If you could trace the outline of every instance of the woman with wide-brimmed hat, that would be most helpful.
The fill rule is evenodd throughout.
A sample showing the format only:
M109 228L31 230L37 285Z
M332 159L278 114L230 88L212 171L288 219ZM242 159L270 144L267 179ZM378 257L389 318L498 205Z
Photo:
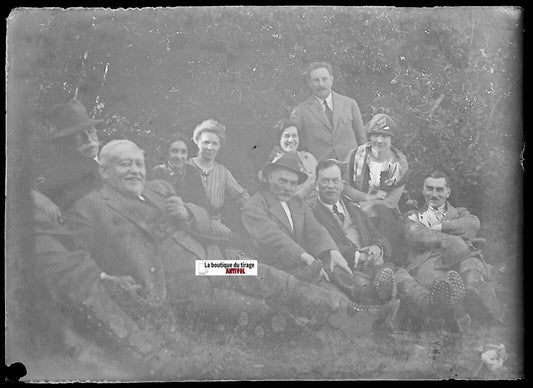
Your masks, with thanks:
M79 100L74 98L67 103L54 106L48 114L47 119L53 131L51 138L53 150L53 158L49 168L39 180L35 188L31 193L36 208L42 210L48 216L57 221L62 221L62 213L66 210L77 200L87 194L99 184L99 178L97 157L100 144L95 126L103 122L105 120L90 118L85 108Z
M398 130L398 126L392 118L385 114L376 114L365 126L369 141L352 150L346 162L347 172L346 176L348 185L345 185L344 194L349 197L352 201L357 202L382 233L387 237L393 246L393 258L397 261L403 261L405 253L402 247L403 242L398 230L398 223L400 219L400 212L398 206L407 177L408 169L408 164L405 156L402 152L392 145L392 141Z

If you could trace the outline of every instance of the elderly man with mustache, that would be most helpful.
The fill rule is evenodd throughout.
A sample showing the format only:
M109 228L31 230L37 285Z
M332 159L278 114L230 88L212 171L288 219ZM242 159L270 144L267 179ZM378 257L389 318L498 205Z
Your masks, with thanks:
M291 150L274 162L267 163L261 171L266 180L264 187L253 196L243 209L242 220L246 229L256 243L260 259L267 264L280 269L306 282L312 283L340 295L343 299L355 302L354 307L366 309L369 304L362 304L355 289L359 286L346 259L342 256L337 245L326 229L315 218L311 210L302 199L295 195L296 187L309 178L302 170L298 156ZM394 313L398 305L397 300L393 300L378 308L380 319L376 319L377 327L391 329L387 320L380 317L390 318ZM329 320L334 325L343 323ZM387 316L387 311L392 313Z
M354 304L341 296L310 283L304 282L285 272L262 263L258 263L257 276L195 276L196 260L228 260L228 250L223 248L229 241L228 237L212 226L208 212L200 206L182 201L167 181L156 180L147 182L143 151L133 142L126 140L113 140L105 145L100 152L100 169L103 185L75 203L69 211L68 224L72 232L76 248L89 252L101 272L100 276L121 299L139 301L140 305L158 311L171 311L155 320L158 325L167 326L172 323L172 314L177 318L205 313L215 321L222 319L236 322L241 313L249 312L254 321L258 315L275 331L279 328L280 321L324 325L331 315L348 321Z

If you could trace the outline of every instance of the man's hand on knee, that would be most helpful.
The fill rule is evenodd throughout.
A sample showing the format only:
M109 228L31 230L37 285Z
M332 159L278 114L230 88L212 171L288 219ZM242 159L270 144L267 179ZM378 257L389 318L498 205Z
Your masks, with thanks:
M343 269L352 275L352 271L349 267L347 262L338 250L331 250L330 253L330 259L329 268L331 273L333 273L334 267L337 266L341 267Z

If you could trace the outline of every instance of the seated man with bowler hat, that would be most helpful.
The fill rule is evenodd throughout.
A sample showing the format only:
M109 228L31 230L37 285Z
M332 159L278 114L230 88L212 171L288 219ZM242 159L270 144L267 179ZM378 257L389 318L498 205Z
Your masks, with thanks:
M410 248L406 264L406 268L418 282L424 285L430 284L448 270L455 270L462 276L466 289L464 303L466 311L472 318L487 322L494 321L501 322L505 314L503 306L498 300L494 289L489 282L491 277L490 269L484 261L482 253L476 246L483 240L475 237L480 227L480 221L465 208L452 206L448 201L451 191L450 178L441 171L434 171L425 180L423 186L423 193L426 203L425 207L418 211L407 212L404 224L404 230L407 242Z
M99 140L95 126L103 122L103 119L91 119L82 103L78 99L74 98L67 103L54 106L46 116L52 130L51 141L51 150L52 160L47 165L47 169L38 180L35 189L31 192L33 201L37 209L41 210L50 218L56 221L61 220L65 211L77 200L87 194L100 184L97 156L99 149Z
M355 302L354 295L357 284L352 276L352 270L338 249L337 245L328 232L315 218L312 212L302 200L295 195L295 188L307 179L307 175L301 169L298 157L294 152L286 152L283 156L274 162L267 163L261 171L267 182L263 188L255 194L242 210L243 224L256 243L260 259L272 266L283 270L303 280L340 293ZM394 303L392 303L382 311L392 310ZM341 289L344 293L330 283L330 279L335 285L342 285Z

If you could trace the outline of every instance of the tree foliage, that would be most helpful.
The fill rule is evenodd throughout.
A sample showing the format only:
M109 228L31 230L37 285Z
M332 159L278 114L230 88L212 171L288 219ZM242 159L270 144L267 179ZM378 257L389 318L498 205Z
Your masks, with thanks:
M8 106L10 134L32 133L30 148L35 166L46 166L47 127L43 114L55 104L77 96L95 117L106 119L101 132L102 142L119 137L131 138L147 151L147 161L152 165L165 159L161 147L168 136L177 130L190 134L196 124L211 117L227 125L228 145L221 150L220 159L246 187L254 191L256 171L262 166L273 144L272 126L280 117L287 117L291 109L310 94L302 72L310 61L326 60L334 66L335 90L358 100L365 123L377 112L389 112L402 127L394 143L405 152L412 169L405 196L420 200L420 188L424 175L436 167L450 174L453 183L452 202L470 209L481 218L484 234L501 260L516 251L520 216L522 127L521 116L521 10L509 7L406 8L360 7L238 7L186 8L158 9L16 9L8 19Z

